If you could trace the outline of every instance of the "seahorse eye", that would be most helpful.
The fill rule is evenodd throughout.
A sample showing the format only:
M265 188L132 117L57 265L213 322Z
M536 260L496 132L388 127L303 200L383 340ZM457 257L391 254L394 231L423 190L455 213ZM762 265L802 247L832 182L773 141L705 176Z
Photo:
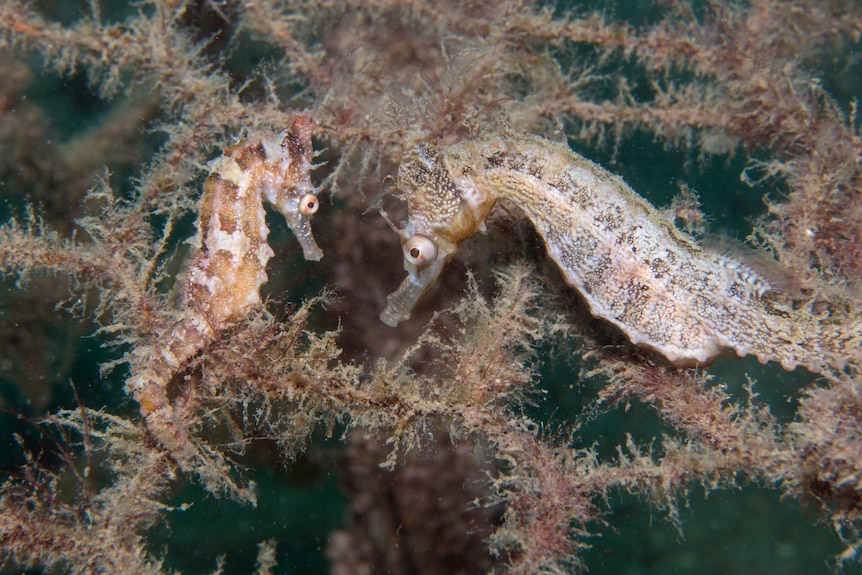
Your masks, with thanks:
M319 203L318 198L313 194L305 194L300 200L299 209L300 213L304 215L308 216L312 215L318 211Z
M426 237L417 235L410 238L403 246L404 255L408 263L419 267L429 264L436 256L437 248L433 241Z

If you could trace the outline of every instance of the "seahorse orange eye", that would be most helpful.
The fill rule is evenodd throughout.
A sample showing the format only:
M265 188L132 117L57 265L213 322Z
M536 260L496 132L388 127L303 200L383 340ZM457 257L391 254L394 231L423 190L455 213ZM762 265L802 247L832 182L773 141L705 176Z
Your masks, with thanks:
M308 216L312 215L317 212L319 206L319 202L317 197L313 194L305 194L300 200L299 209L300 213L304 215Z
M404 256L408 263L420 267L429 264L436 256L437 248L433 241L423 236L416 235L410 238L403 246Z

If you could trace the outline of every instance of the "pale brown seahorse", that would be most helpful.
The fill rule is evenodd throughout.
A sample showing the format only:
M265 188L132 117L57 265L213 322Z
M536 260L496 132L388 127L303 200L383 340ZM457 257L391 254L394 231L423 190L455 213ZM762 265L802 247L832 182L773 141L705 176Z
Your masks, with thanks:
M300 245L306 260L317 261L324 257L312 234L310 220L318 210L319 202L309 175L314 166L311 133L315 124L310 116L300 115L295 118L290 128L280 133L265 133L247 140L242 140L226 149L224 154L209 164L211 171L205 183L199 210L199 249L190 266L186 288L186 300L205 313L210 321L221 322L260 301L259 290L267 278L265 266L274 253L266 241L269 231L265 222L264 199L282 214Z
M409 275L390 297L380 319L391 327L408 318L415 304L430 287L462 241L485 229L485 219L497 200L509 200L531 220L568 284L580 292L594 315L615 325L635 344L656 350L676 365L706 364L729 349L741 356L753 353L761 362L776 361L789 371L799 364L815 372L843 368L861 354L858 324L849 331L826 314L819 316L793 308L792 302L763 275L730 255L706 250L636 193L622 179L570 150L567 146L537 137L498 136L470 140L442 148L427 146L409 152L398 170L396 186L408 203L408 221L400 230L405 268Z
M129 358L132 374L126 386L139 404L148 429L184 469L194 471L202 460L186 427L188 415L176 412L167 392L168 382L187 361L216 338L218 332L230 322L243 318L260 300L260 287L267 280L266 265L274 253L266 241L269 233L263 202L268 201L283 215L300 244L306 260L319 261L323 255L311 232L310 220L320 206L309 174L314 168L311 135L316 124L310 115L295 115L289 128L279 133L265 132L241 141L227 148L223 155L209 163L210 173L204 184L198 214L196 246L182 279L182 307L176 315L180 318L168 330L151 341L136 345Z

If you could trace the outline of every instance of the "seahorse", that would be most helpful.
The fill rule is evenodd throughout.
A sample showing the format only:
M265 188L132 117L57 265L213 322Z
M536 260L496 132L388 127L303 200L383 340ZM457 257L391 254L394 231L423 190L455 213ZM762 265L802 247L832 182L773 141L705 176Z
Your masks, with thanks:
M198 234L194 241L196 247L182 279L182 306L176 313L177 321L149 341L139 342L128 355L132 374L126 386L137 401L149 431L184 469L212 479L206 468L218 459L217 455L204 456L198 449L187 424L193 416L182 412L182 401L175 406L169 398L167 389L172 377L197 353L217 338L217 333L230 322L243 318L260 300L260 287L267 279L265 266L274 253L267 242L268 230L263 202L268 201L283 215L300 244L306 260L319 261L323 255L312 234L309 220L318 211L319 202L309 174L314 169L311 137L315 124L310 115L296 115L287 130L278 133L264 132L228 147L223 155L209 163L210 173L204 183L197 221Z
M705 365L731 349L741 357L753 353L761 362L776 361L789 371L800 364L812 371L841 370L861 355L858 323L850 330L825 312L819 316L799 306L766 275L730 254L707 250L639 195L620 178L561 144L541 138L501 134L490 137L469 139L446 147L423 145L406 153L394 183L407 204L408 220L401 229L391 225L401 238L406 279L388 298L380 320L393 327L410 317L413 307L434 282L463 240L485 230L485 220L497 200L508 200L530 219L567 283L581 294L592 314L613 324L634 344L655 350L677 366Z
M312 234L310 220L318 210L319 202L309 175L314 166L311 133L315 124L311 116L299 115L293 121L289 129L277 134L269 132L237 143L227 148L223 155L209 163L210 173L205 182L199 210L199 229L198 252L190 265L185 298L208 316L209 321L220 323L260 300L259 289L267 279L265 266L274 253L266 241L269 231L265 220L264 199L281 213L300 244L306 260L319 261L323 255Z

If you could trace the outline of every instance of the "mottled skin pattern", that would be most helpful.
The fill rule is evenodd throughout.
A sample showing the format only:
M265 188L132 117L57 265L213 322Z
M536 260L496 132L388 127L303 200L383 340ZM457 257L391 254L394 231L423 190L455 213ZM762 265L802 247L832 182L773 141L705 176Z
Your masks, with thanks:
M405 158L396 181L408 204L409 222L400 233L403 245L421 245L431 257L421 258L415 247L410 255L405 246L405 268L409 274L397 291L390 295L381 319L390 326L408 318L415 303L430 286L461 241L482 230L484 219L497 199L505 199L521 209L534 224L569 285L579 290L593 314L616 325L633 343L654 349L677 365L705 364L729 349L741 356L753 353L761 362L778 361L786 370L802 365L814 371L845 368L848 355L859 353L858 326L848 330L793 308L791 300L752 268L724 254L705 250L690 236L681 231L616 176L560 144L539 138L499 137L469 140L441 149L423 147Z
M315 122L308 116L297 116L289 129L279 134L270 133L239 142L225 150L224 155L210 163L211 173L205 182L199 216L200 243L198 253L191 264L186 291L186 301L205 314L210 322L220 323L259 301L259 289L267 279L265 268L268 261L274 254L267 241L269 231L265 221L264 200L272 204L284 217L302 247L305 259L318 261L323 255L311 232L310 221L319 204L309 177L313 155L311 133Z

